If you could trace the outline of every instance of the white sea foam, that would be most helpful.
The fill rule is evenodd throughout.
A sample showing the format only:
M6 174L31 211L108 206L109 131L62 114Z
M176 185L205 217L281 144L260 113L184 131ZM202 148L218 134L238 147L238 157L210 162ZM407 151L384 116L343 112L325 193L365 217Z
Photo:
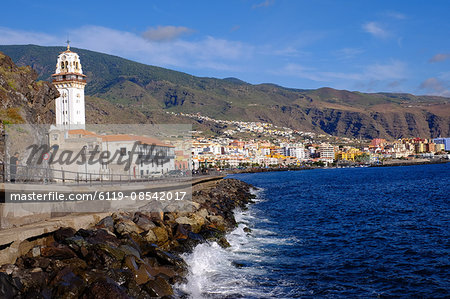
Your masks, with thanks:
M225 250L216 243L204 243L196 246L192 253L183 256L189 267L189 273L187 277L187 283L175 286L181 291L189 294L190 298L232 298L236 297L255 298L267 298L274 295L273 288L265 288L260 285L261 281L267 274L265 269L258 263L269 262L274 258L269 254L265 253L262 244L285 244L293 241L279 236L270 230L253 228L253 226L264 221L264 219L256 218L251 206L247 211L235 210L235 219L240 225L226 236L231 246ZM244 231L244 227L249 227L253 230L249 233ZM261 190L257 190L257 195L261 195Z

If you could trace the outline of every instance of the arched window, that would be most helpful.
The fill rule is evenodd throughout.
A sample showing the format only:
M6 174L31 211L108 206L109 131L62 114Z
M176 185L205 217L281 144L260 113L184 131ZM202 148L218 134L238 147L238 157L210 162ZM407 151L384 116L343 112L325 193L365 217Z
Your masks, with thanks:
M61 62L61 69L64 69L64 62Z

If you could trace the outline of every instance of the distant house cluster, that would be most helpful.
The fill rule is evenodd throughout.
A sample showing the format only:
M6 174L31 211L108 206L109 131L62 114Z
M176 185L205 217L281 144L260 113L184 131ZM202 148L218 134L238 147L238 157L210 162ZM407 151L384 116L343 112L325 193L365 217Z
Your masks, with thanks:
M273 142L264 139L256 140L235 140L224 137L214 138L199 137L192 143L192 156L194 169L206 167L231 168L248 167L289 166L297 166L307 163L322 163L326 165L341 161L367 163L376 162L386 158L398 159L403 158L430 157L440 154L447 156L446 152L450 151L450 138L423 139L419 138L406 138L393 141L388 141L379 138L373 139L370 143L358 148L350 145L334 145L328 142L313 143L287 142L282 140Z

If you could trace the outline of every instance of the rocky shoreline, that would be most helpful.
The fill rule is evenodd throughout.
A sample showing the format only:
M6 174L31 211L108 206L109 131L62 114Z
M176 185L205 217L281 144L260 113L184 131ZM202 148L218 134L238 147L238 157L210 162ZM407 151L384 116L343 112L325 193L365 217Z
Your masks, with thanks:
M215 241L222 247L229 246L224 234L236 227L233 210L238 207L244 208L255 197L251 193L252 186L236 179L224 179L207 183L193 187L193 212L151 212L115 213L99 221L93 228L76 230L70 227L66 227L39 237L38 245L31 248L13 264L7 264L0 267L0 298L170 298L181 297L186 294L175 294L172 286L176 283L183 282L188 271L187 266L179 254L191 251L198 243Z

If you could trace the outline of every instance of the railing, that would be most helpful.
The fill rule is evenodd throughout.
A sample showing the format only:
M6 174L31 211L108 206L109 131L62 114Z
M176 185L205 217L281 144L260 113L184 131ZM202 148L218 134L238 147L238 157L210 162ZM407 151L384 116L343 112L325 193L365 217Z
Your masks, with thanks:
M172 181L170 182L178 181L180 182L187 181L191 178L190 171L185 172L186 175L180 175L160 174L156 175L148 174L143 175L137 174L124 174L104 173L100 172L96 173L90 172L78 172L54 169L43 167L16 165L16 172L11 172L11 168L9 163L0 163L0 171L1 181L3 182L31 184L48 184L77 185L81 184L98 185L105 185L139 183L154 183Z
M63 82L74 81L85 83L88 82L85 79L73 78L56 79L55 79L55 77L52 81L52 82L57 83Z

